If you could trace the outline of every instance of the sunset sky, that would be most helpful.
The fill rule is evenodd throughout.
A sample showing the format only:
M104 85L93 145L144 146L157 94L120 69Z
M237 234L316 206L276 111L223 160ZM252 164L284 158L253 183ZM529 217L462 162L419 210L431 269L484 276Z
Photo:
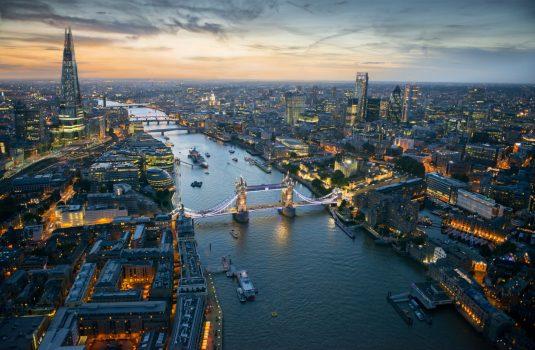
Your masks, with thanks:
M0 79L59 79L64 31L65 26L72 26L80 78L210 79L350 81L357 71L369 71L370 80L479 82L522 82L535 83L535 1L495 0L424 1L342 0L289 0L155 0L0 0Z

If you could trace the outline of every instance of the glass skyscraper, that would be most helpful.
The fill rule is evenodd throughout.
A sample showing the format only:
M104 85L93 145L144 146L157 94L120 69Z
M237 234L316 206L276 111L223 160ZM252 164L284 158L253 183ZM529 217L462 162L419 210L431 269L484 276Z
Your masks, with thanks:
M85 134L85 126L84 113L82 109L81 98L75 54L73 38L71 28L65 29L65 39L62 66L60 101L59 126L53 130L55 145L68 143L83 138Z
M357 120L361 122L366 119L367 103L367 98L368 76L368 72L358 72L356 76L354 98L358 99L358 103Z

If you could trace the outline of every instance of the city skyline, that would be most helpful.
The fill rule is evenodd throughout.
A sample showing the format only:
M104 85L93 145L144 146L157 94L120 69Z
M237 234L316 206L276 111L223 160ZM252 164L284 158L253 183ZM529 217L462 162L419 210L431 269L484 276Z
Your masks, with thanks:
M372 4L357 2L242 1L233 1L223 4L213 1L172 3L164 0L147 2L141 0L132 3L97 1L90 4L74 1L69 6L59 1L6 1L0 10L1 22L0 48L4 51L0 67L0 79L58 79L64 28L71 25L78 54L80 78L123 79L148 79L308 81L351 81L356 71L368 71L373 81L476 82L499 83L535 83L535 7L528 1L517 1L505 4L494 2L478 1L465 4L456 1L434 4L412 1L402 5L386 1Z

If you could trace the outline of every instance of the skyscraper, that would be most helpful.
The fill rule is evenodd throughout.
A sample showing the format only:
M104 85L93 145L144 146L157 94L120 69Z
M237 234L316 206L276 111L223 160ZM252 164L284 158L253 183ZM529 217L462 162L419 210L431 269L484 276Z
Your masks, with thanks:
M380 115L380 107L381 99L377 98L369 98L367 102L366 122L367 121L373 121L379 119Z
M401 90L399 85L397 85L391 93L389 101L389 106L388 117L391 121L398 122L401 120L402 112L402 101Z
M419 100L421 96L420 90L418 86L413 84L406 84L405 88L403 100L403 107L402 122L408 122L412 121L417 117L421 116L421 108Z
M76 60L75 59L74 45L72 33L70 28L65 30L65 38L63 56L61 82L60 105L59 122L59 126L52 131L54 135L54 141L55 145L68 143L81 138L84 136L85 126L84 113L82 109Z
M14 105L15 127L15 134L17 141L26 143L28 147L37 146L44 141L44 121L38 110L38 109L30 107L21 101L15 101Z
M81 98L78 79L77 66L75 58L74 45L71 28L65 29L65 41L64 46L62 67L61 86L61 101L64 106L68 108L75 108L81 105Z
M285 95L286 109L286 123L290 125L295 125L303 113L305 109L305 96L301 94L289 92Z
M403 111L401 121L405 123L409 121L410 119L411 110L412 98L412 89L410 84L406 84L404 91L403 100Z
M368 72L358 72L356 76L354 97L358 99L358 103L357 120L359 121L363 121L366 119L367 101Z

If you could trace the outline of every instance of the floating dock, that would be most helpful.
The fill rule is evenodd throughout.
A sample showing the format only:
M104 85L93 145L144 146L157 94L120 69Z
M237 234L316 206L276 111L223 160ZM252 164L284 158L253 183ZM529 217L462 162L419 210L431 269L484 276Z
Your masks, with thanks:
M405 322L407 325L412 326L413 322L413 319L410 315L409 311L405 309L404 309L398 304L400 303L409 301L408 293L404 293L396 295L392 295L391 292L388 292L387 299L388 303L390 303L394 309L401 317Z

